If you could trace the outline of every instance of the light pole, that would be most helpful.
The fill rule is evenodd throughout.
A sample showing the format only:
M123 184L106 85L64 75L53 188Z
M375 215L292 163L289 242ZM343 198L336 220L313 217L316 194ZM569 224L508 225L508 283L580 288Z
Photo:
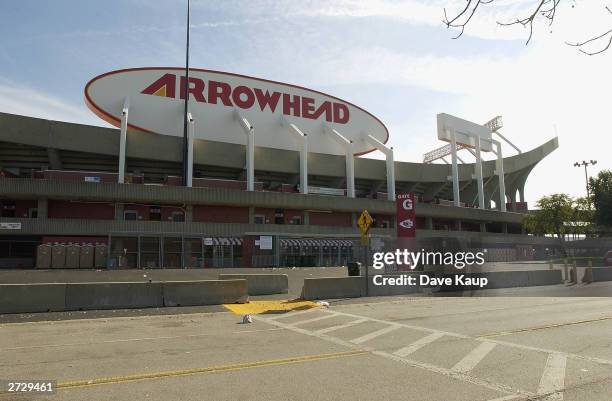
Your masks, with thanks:
M574 167L579 167L584 166L587 197L587 201L590 209L591 202L590 199L590 192L588 178L587 166L592 165L598 164L596 160L584 161L584 160L581 162L576 162L574 163Z
M190 11L190 0L187 0L187 15L186 38L186 49L185 72L184 91L185 95L184 104L184 124L182 158L182 168L183 172L182 176L183 186L187 186L188 162L188 120L187 113L188 115L189 92L189 53Z

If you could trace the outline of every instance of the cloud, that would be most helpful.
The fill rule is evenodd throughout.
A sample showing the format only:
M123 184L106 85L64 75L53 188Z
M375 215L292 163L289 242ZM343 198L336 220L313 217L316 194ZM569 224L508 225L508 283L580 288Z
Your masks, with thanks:
M88 111L84 105L75 105L68 102L57 96L50 95L25 86L18 85L10 81L0 78L0 110L6 113L24 115L40 118L102 126L108 126L107 124Z

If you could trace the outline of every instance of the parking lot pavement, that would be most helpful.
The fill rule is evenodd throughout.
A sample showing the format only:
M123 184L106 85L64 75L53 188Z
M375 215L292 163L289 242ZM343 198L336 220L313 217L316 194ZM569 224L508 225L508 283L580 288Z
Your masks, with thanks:
M34 399L67 400L387 400L491 401L531 399L577 401L609 401L612 385L612 298L515 298L396 298L374 302L336 304L329 308L270 315L256 315L253 324L240 324L240 317L229 313L213 313L122 317L0 324L0 369L3 379L57 379L60 387L57 394ZM33 399L4 394L0 400Z

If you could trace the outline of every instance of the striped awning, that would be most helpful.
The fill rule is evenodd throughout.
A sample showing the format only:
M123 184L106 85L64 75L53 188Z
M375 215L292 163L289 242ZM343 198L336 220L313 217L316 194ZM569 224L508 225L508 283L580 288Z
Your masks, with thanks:
M236 237L213 237L212 240L212 244L215 245L241 245L242 243L242 238Z
M281 247L349 247L353 246L353 242L351 240L331 239L281 239L280 242Z

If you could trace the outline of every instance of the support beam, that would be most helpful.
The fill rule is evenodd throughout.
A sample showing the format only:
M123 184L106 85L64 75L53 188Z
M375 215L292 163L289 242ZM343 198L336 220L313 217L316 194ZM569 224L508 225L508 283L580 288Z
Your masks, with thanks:
M474 137L476 144L476 161L475 165L477 185L478 200L479 208L484 209L485 202L484 199L483 170L482 172L481 144L480 136L476 136Z
M246 160L247 182L247 191L254 191L254 128L249 122L246 118L242 117L239 112L235 110L236 117L237 117L242 127L247 139L246 150Z
M308 194L308 141L307 135L303 132L293 123L286 124L289 129L300 141L301 146L300 155L300 193L304 194Z
M330 133L335 140L345 149L346 165L346 181L347 197L351 198L355 198L354 171L354 147L353 142L345 137L336 130L332 128L331 128L324 130Z
M459 207L460 205L459 178L458 177L457 152L456 134L454 130L450 130L451 144L452 168L453 195L453 203L455 207Z
M192 187L193 177L193 148L195 132L195 123L192 115L189 111L187 114L188 123L187 142L187 166L186 187Z
M395 176L394 155L392 147L388 147L379 140L372 135L368 134L364 138L368 143L374 146L386 156L387 189L388 200L395 201Z
M119 161L118 183L124 183L125 179L126 150L127 132L128 122L129 102L129 98L125 96L122 112L120 131Z
M506 213L506 203L504 173L502 149L501 143L499 141L493 140L493 143L496 147L497 160L496 167L498 176L499 184L499 195L500 199L499 210Z

